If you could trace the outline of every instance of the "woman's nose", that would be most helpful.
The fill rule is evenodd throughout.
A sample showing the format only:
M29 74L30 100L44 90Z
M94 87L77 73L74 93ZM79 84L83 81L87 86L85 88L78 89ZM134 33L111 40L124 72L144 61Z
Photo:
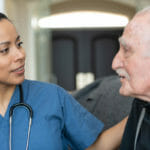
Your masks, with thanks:
M25 60L25 52L23 48L19 49L16 49L15 52L15 61L21 60Z

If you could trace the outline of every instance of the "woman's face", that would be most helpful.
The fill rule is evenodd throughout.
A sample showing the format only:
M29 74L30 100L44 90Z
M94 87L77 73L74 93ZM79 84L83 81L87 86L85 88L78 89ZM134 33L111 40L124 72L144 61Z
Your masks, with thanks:
M3 20L0 20L0 85L13 85L20 84L24 79L24 75L25 69L24 71L25 61L25 52L21 45L22 45L22 43L20 37L17 32L13 24L9 21L5 19L1 19Z

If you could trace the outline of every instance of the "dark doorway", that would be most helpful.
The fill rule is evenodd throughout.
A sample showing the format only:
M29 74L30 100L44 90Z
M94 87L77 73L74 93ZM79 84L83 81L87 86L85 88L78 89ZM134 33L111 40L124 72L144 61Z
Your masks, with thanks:
M91 72L94 74L95 78L96 79L100 77L106 76L110 75L115 74L111 67L112 60L119 48L118 38L122 33L122 29L98 29L96 30L70 30L56 31L52 31L52 56L53 60L52 62L53 72L57 79L57 84L58 84L63 87L67 90L75 90L76 88L76 74L79 72Z

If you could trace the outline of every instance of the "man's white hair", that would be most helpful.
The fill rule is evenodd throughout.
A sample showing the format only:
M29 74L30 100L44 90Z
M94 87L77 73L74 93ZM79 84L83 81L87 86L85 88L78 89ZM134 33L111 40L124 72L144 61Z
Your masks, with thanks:
M150 6L144 8L143 9L138 11L136 15L141 14L145 13L143 14L148 13L150 13Z
M146 7L136 13L135 17L138 16L136 17L141 16L143 17L145 15L148 17L147 20L148 18L147 22L150 26L150 6L149 6L147 7ZM150 45L146 48L148 49L145 54L145 57L150 57ZM150 34L148 38L149 40L150 42ZM149 30L149 29L148 28L148 30ZM147 32L148 34L148 31ZM144 38L144 37L143 36L143 38Z

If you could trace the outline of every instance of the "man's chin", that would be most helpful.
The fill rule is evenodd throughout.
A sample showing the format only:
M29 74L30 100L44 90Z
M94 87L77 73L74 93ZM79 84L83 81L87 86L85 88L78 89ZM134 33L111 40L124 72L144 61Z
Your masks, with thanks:
M122 88L120 88L119 93L124 96L131 96L131 93L128 91Z

